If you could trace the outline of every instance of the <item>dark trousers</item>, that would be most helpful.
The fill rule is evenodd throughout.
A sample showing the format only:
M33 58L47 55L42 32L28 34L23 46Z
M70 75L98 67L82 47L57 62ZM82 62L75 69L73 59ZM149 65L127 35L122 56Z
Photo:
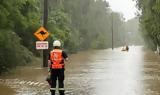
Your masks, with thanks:
M51 86L51 95L55 95L56 87L57 82L56 82L58 78L58 86L60 95L65 95L64 92L64 69L52 69L51 72L51 83L52 81Z

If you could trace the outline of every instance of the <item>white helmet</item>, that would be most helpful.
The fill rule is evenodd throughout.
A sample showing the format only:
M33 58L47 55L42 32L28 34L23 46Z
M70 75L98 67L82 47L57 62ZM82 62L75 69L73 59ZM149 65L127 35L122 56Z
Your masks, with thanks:
M56 46L60 47L61 45L60 41L59 40L55 40L53 43L54 48Z

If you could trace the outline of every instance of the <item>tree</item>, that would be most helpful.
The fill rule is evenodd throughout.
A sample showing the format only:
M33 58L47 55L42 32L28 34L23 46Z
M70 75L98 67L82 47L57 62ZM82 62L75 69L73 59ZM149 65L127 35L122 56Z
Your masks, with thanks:
M137 2L137 6L141 12L140 18L141 28L142 33L146 43L148 47L149 47L155 50L157 45L160 45L159 43L160 39L160 21L159 23L160 19L160 1L158 0L136 0Z
M8 71L18 65L23 65L28 63L32 61L31 60L33 56L32 53L27 50L31 48L28 46L30 46L34 47L32 43L33 43L33 37L29 36L31 35L33 35L26 30L30 30L33 31L31 27L34 27L39 24L39 21L37 21L36 15L39 15L35 13L37 9L35 6L33 9L33 7L36 2L36 4L39 3L34 0L2 0L0 4L0 12L1 10L0 17L0 58L0 74L5 71ZM24 47L25 46L27 47Z
M0 56L0 74L2 74L2 72L6 71L10 71L11 69L16 67L18 65L23 65L28 63L31 62L33 55L32 53L28 51L25 47L20 44L20 38L13 32L9 30L8 31L4 30L0 30L1 31L0 36L0 53L1 51Z

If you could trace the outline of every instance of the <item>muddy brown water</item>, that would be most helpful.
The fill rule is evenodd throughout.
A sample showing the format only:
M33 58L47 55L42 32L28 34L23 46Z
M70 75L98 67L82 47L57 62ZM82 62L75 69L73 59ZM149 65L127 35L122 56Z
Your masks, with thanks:
M149 51L143 51L142 46L135 46L137 47L131 46L129 52L121 51L121 48L117 48L112 51L111 49L99 50L86 51L75 54L69 56L70 61L66 63L65 78L65 83L66 95L160 95L160 56ZM38 63L37 65L23 67L19 68L12 74L4 76L0 76L0 95L50 95L49 87L45 79L47 75L47 68L41 68L42 63Z

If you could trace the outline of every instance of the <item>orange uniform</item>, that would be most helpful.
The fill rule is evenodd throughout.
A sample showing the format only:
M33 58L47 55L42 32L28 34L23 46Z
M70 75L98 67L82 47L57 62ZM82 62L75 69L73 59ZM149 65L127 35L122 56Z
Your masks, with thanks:
M51 64L52 62L51 67L53 69L60 69L64 68L64 60L62 56L62 50L58 49L55 49L51 51L50 56Z
M56 81L58 78L58 83L59 91L60 95L65 95L64 90L65 92L64 87L64 77L65 79L64 72L65 68L64 67L64 59L65 61L68 57L66 53L60 49L59 48L55 48L57 49L54 49L50 52L49 59L51 62L50 68L51 74L51 80L50 84L51 86L50 91L51 89L51 95L55 95L56 85Z

